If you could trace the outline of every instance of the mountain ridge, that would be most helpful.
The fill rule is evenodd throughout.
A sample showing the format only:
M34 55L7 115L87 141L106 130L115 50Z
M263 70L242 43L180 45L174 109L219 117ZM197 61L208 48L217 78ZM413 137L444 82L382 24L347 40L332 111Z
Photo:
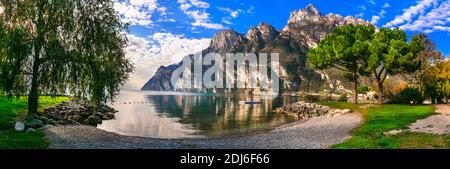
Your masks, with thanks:
M345 84L342 79L339 83L342 86L338 86L334 83L330 82L331 77L336 77L336 70L318 72L310 68L307 64L306 53L308 49L316 46L318 42L331 32L334 28L350 24L354 24L369 25L370 23L361 19L350 16L344 17L338 14L331 13L326 15L321 14L319 10L311 3L303 9L292 11L286 25L282 29L278 30L268 23L262 22L256 26L251 27L244 35L232 29L228 29L217 32L211 40L209 47L201 51L204 54L212 52L221 54L242 52L243 53L253 52L274 53L280 53L280 78L283 91L295 91L299 90L316 91L328 86L331 87L345 89ZM169 91L174 89L170 82L170 76L174 69L181 65L182 62L165 67L161 66L155 74L140 90ZM252 89L245 89L240 92L247 92ZM191 53L190 57L194 56Z

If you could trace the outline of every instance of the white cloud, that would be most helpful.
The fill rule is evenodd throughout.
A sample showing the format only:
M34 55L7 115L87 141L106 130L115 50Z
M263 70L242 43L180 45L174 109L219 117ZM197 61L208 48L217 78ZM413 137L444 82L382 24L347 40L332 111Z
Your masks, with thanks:
M176 35L169 33L156 33L151 36L146 38L140 37L132 34L128 34L129 43L126 49L126 56L134 63L136 68L134 73L131 76L129 80L123 87L123 89L139 90L154 74L160 66L167 66L181 61L184 56L198 52L208 47L210 40L205 38L197 39L192 39L186 38L182 35Z
M206 8L209 8L209 4L205 2L198 0L180 0L176 1L180 4L180 8L183 12L183 13L187 15L195 21L191 23L192 26L197 27L203 27L209 29L224 29L225 27L219 23L215 23L210 20L210 15L207 11L206 13ZM198 8L201 8L200 11ZM193 9L193 8L197 8L197 9Z
M366 8L363 4L362 6L358 7L364 11L366 10Z
M373 24L377 24L380 19L385 17L384 14L385 16L386 12L385 10L381 10L378 14L379 15L376 15L372 16L371 23Z
M256 8L252 5L245 11L249 14L253 14L255 9Z
M374 0L369 0L368 2L373 5L377 5L376 4Z
M428 12L420 15L417 19L411 22L402 25L399 27L406 30L415 31L424 31L428 33L436 31L450 31L450 1L445 1L447 2L443 2L439 5L432 9Z
M152 18L152 14L157 11L161 14L159 15L165 15L167 10L168 9L164 7L160 7L157 2L157 0L128 0L120 1L116 0L114 3L114 7L116 11L120 17L122 21L123 22L128 23L132 25L151 26L152 22L153 24Z
M203 11L197 10L193 10L191 11L184 11L184 13L195 20L191 25L195 27L202 27L210 29L224 29L225 27L223 25L215 23L212 23L209 19L209 13Z
M363 14L365 13L361 12L357 14L356 13L355 17L360 18L361 18L365 15Z
M384 9L391 7L390 4L386 3L383 6L381 11L376 15L372 16L371 21L371 23L375 25L376 24L377 24L380 19L385 17L386 11Z
M184 11L188 10L191 6L190 4L181 4L180 7L181 10Z
M160 7L159 6L158 11L160 14L160 15L165 16L163 15L167 15L167 8L165 7Z
M230 8L219 7L217 8L221 11L229 14L231 18L235 18L239 16L239 12L238 10L234 10Z
M229 18L224 17L226 18L222 18L222 22L229 25L233 25L233 23L229 20L227 19Z
M379 16L384 17L384 16L386 13L386 11L385 10L381 10L378 14Z
M209 3L204 2L199 0L190 0L190 3L194 6L200 8L208 8L210 7Z
M234 24L229 20L235 19L234 18L238 17L240 12L242 12L244 11L240 9L234 10L230 8L218 7L217 7L219 10L227 14L228 14L230 15L222 18L222 22L226 24L230 25Z
M386 27L394 27L399 25L402 24L410 22L414 19L413 18L426 12L425 11L425 10L432 6L433 6L437 5L438 1L439 0L423 0L421 1L417 1L417 4L408 8L404 10L403 14L396 16L394 20L391 21L384 25Z
M172 23L177 21L175 19L167 18L161 18L157 20L159 21L157 22L172 22Z
M380 16L372 16L371 21L372 24L377 24L378 20L379 22Z

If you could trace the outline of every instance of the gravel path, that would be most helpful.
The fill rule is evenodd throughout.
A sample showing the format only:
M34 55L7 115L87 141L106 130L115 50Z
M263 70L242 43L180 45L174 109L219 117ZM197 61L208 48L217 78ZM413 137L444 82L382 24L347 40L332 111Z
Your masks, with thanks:
M50 148L61 148L106 149L136 149L179 148L187 148L238 149L242 148L257 149L269 149L273 148L284 149L316 149L329 148L331 145L339 143L350 137L349 132L362 123L363 119L358 113L351 113L338 116L330 117L316 117L304 122L300 122L287 126L282 127L265 132L250 135L224 138L196 139L158 139L123 136L113 133L108 132L89 126L76 125L68 126L46 126L45 132L50 142Z
M427 118L419 120L409 126L410 131L415 132L421 132L439 134L450 134L450 105L436 105L436 112L439 114L430 116Z

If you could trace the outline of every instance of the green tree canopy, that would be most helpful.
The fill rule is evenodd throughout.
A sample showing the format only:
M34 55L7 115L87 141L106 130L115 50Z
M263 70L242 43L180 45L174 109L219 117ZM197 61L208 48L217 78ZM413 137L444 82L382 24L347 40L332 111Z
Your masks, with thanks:
M370 43L373 38L375 30L374 26L367 26L350 24L350 25L340 27L333 30L331 34L327 35L324 39L320 41L317 47L309 50L307 55L309 63L313 68L324 69L331 67L334 67L345 72L346 77L353 83L353 94L352 98L355 103L357 102L358 77L361 75L366 76L368 75L366 62L370 55L369 51Z
M125 56L124 48L128 42L125 35L126 25L122 24L115 12L113 0L24 0L20 1L10 1L7 10L11 12L7 15L2 16L0 33L2 37L0 66L2 83L0 88L9 95L21 95L28 94L28 113L37 113L38 94L52 95L65 94L67 91L76 96L86 98L97 104L102 103L113 98L118 93L120 85L124 83L133 69L133 65Z
M369 49L371 54L367 62L367 72L373 72L373 74L377 83L378 87L379 102L382 103L383 95L384 90L383 83L388 75L394 75L400 73L407 73L412 72L418 69L421 64L421 60L419 59L417 54L423 50L424 46L422 42L420 37L416 35L412 37L412 39L410 43L407 42L407 36L405 32L397 28L395 29L381 28L374 36Z
M308 53L309 64L314 68L324 69L330 67L334 67L344 71L349 80L353 82L353 100L357 100L358 86L358 76L368 76L372 74L377 83L378 87L379 102L382 103L384 89L383 84L388 75L413 72L420 68L422 61L419 56L425 47L421 37L416 35L412 37L411 42L407 42L407 36L405 32L399 29L382 28L376 31L374 26L352 25L347 25L336 29L329 35L324 38L315 49L311 49Z

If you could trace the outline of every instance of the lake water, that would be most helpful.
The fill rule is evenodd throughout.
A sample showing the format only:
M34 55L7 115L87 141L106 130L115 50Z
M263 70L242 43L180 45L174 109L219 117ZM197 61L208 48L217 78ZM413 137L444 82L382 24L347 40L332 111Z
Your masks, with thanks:
M115 114L115 119L103 121L97 128L123 135L134 136L157 138L177 138L218 137L230 135L243 134L272 128L295 121L296 119L289 116L273 113L272 110L283 105L297 101L298 97L288 96L284 96L277 99L262 99L257 97L243 96L225 96L203 95L189 93L167 92L126 92L122 91L111 106L120 112ZM240 104L239 100L260 100L262 104Z

